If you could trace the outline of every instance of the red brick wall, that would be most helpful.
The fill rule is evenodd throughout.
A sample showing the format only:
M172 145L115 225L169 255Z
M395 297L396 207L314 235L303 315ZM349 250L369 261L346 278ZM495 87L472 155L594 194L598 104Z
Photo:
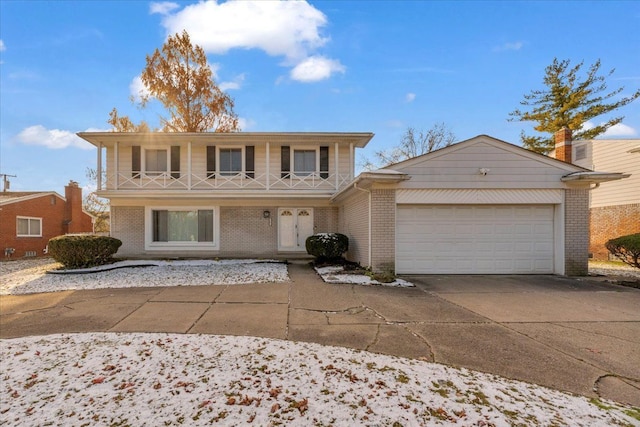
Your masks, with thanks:
M46 194L42 196L20 202L3 205L0 209L0 257L4 257L5 248L15 248L12 258L24 257L27 251L35 251L37 256L45 255L42 250L47 246L49 239L64 234L66 230L63 223L65 218L65 201L58 196ZM17 237L17 216L26 217L41 218L42 230L42 237ZM82 224L77 232L93 232L91 218L88 214L82 213L82 217L76 222ZM52 200L56 201L52 205Z
M640 204L628 204L624 205L590 208L590 243L589 252L593 254L593 259L600 260L608 260L609 254L604 244L610 239L622 236L636 233L640 233Z

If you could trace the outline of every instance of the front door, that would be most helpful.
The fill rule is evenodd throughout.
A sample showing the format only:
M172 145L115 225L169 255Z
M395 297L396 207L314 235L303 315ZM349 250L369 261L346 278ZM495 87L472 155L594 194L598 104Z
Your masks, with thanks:
M278 211L278 226L279 230L278 249L281 251L306 251L305 244L307 238L313 234L313 210L309 208L280 208Z

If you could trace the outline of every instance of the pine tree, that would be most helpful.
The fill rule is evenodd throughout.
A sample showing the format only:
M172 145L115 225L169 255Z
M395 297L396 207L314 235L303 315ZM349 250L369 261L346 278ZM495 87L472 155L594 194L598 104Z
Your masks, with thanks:
M519 103L524 106L532 107L530 111L524 111L517 109L510 113L509 121L529 121L537 123L534 127L537 132L549 134L544 136L529 136L522 132L521 139L524 147L540 153L547 154L554 148L553 134L562 128L567 127L572 130L574 139L592 139L602 134L611 127L622 122L624 115L608 119L607 121L589 128L584 126L588 121L621 108L640 97L640 90L627 97L618 99L618 95L625 89L621 87L608 93L605 79L614 73L613 68L607 75L597 75L601 65L600 59L591 66L583 79L579 74L584 61L570 68L570 60L559 60L554 58L553 63L545 68L545 76L543 81L547 88L540 90L533 90L524 96L524 100Z

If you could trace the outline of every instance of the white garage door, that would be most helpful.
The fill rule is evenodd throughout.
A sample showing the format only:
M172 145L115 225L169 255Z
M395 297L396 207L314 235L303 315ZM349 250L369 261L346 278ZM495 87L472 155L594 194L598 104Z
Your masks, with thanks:
M454 274L545 274L553 272L553 205L486 206L474 205L397 205L396 268L397 273Z

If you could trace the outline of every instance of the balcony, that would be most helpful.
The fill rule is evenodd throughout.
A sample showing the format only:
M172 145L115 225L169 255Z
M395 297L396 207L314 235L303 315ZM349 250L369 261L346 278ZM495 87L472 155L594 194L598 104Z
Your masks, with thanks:
M172 172L167 172L150 174L140 173L132 174L131 172L114 174L106 173L106 180L101 180L99 191L115 191L124 190L157 191L169 190L174 191L205 191L218 190L237 191L248 190L271 191L299 191L325 193L334 193L340 190L350 183L353 178L348 174L324 173L312 173L305 175L297 175L293 173L283 175L282 173L273 174L249 172L245 172L227 176L220 174L191 174Z

